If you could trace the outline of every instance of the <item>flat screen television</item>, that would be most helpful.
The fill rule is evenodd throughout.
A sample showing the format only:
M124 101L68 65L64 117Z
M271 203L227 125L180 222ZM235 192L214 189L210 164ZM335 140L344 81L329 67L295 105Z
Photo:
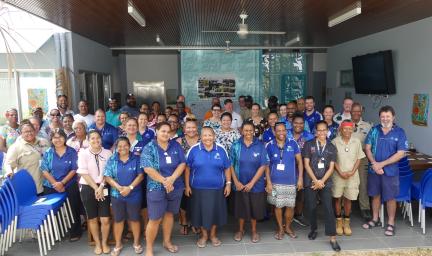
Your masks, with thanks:
M392 50L388 50L359 56L352 57L353 73L355 92L358 94L395 94L396 92L393 64L392 55Z

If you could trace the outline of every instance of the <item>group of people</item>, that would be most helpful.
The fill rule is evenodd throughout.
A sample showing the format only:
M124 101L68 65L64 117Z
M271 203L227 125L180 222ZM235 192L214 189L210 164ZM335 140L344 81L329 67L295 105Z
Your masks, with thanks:
M221 246L216 229L226 224L229 211L238 221L238 228L233 236L235 241L241 241L245 234L245 222L251 222L251 240L254 244L260 241L256 222L274 215L277 226L274 238L280 241L286 235L295 240L297 236L291 222L310 227L309 240L317 238L317 203L323 206L325 230L333 250L340 251L340 246L336 240L337 235L351 235L350 218L352 201L358 199L364 222L363 228L369 229L380 225L378 213L382 201L387 203L388 221L384 234L390 236L395 234L396 197L399 191L397 162L404 156L408 143L403 129L395 125L395 112L391 106L383 106L379 111L380 123L374 126L362 119L363 107L349 98L344 99L341 113L335 113L334 106L326 105L321 113L315 109L315 99L311 96L280 104L275 96L268 98L268 108L264 109L249 96L239 96L237 112L232 99L225 99L222 106L219 98L213 98L211 109L205 114L202 125L193 114L193 110L186 106L184 96L179 95L175 108L169 107L162 111L160 103L142 104L138 109L134 94L127 94L126 105L120 108L117 99L109 98L108 110L98 109L90 115L88 103L83 100L78 104L79 113L75 114L68 108L68 98L64 95L57 96L57 108L50 110L45 118L41 107L33 108L31 117L18 122L18 111L13 108L6 111L7 122L0 130L0 149L4 158L4 173L13 179L13 173L24 168L32 175L38 194L67 193L75 221L70 231L70 241L78 241L82 235L81 215L86 216L88 228L95 242L94 254L110 253L118 256L123 248L122 239L124 231L132 232L134 252L142 254L141 233L146 237L146 255L153 255L153 246L161 224L163 236L163 248L172 253L180 250L171 240L175 214L179 214L180 233L186 235L190 231L198 234L197 247ZM111 217L114 221L113 227L114 249L108 246Z

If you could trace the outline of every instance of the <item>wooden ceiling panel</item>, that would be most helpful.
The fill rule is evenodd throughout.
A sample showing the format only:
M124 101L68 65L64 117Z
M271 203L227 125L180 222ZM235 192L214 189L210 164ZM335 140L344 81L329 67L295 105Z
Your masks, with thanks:
M301 38L300 46L330 46L428 17L432 15L432 0L362 0L362 14L347 21L331 28L327 27L328 18L351 4L357 0L215 0L133 0L135 6L144 14L147 26L142 28L127 14L127 0L6 0L11 4L70 30L108 46L158 46L155 38L158 33L166 46L223 46L226 40L230 40L233 46L282 46L298 34ZM239 15L244 9L249 16L246 20L250 30L286 31L286 35L248 35L247 39L241 39L234 33L202 33L201 30L238 30L238 25L241 21Z

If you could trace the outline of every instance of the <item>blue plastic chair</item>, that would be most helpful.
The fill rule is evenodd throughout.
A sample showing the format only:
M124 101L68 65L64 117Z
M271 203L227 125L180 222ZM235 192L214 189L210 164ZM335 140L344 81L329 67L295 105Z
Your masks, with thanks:
M12 230L12 211L10 208L11 206L4 189L0 187L0 201L2 220L1 226L0 247L0 254L3 255L9 248Z
M413 174L412 172L405 175L400 175L399 178L399 194L396 198L397 203L398 202L403 202L403 217L405 218L406 215L408 215L410 222L411 226L413 226L413 218L411 200L411 186L413 178Z
M425 235L426 227L425 209L428 208L432 207L432 177L430 174L427 179L423 184L420 197L421 199L421 225L423 232Z
M421 212L422 208L421 203L421 196L424 185L431 176L432 174L432 169L429 169L425 171L422 177L421 181L415 182L412 183L411 188L411 197L413 200L417 200L419 203L418 222L421 223Z

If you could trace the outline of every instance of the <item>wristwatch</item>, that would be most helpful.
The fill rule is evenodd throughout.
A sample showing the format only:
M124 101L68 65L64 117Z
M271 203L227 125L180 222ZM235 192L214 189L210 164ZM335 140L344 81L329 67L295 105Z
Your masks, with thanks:
M129 185L130 190L133 190L134 188L134 186L133 185Z

